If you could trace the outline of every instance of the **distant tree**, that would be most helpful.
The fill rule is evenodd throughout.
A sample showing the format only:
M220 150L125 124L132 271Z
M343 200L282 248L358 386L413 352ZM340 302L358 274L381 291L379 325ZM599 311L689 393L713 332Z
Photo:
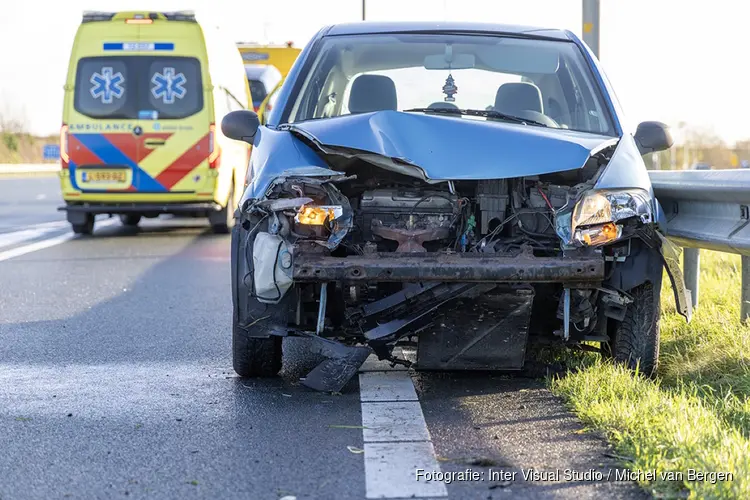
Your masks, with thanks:
M710 164L714 169L730 168L732 151L724 141L711 129L707 127L703 127L687 125L684 129L684 144L691 153L690 163L689 167L696 162L704 162Z
M10 108L9 99L3 99L3 109L0 113L0 152L3 148L6 152L2 156L9 155L9 158L5 158L3 161L11 160L16 161L25 144L27 144L31 139L27 131L25 116L23 112L19 113L14 113Z
M746 161L750 160L750 139L744 139L736 142L733 149L735 154L736 154L739 162Z

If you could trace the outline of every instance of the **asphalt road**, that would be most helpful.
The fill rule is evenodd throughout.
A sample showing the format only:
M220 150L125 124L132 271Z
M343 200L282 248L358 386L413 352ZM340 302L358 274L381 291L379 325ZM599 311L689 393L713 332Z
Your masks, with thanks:
M606 475L615 464L603 439L579 431L583 427L538 380L483 374L412 373L371 368L337 395L314 393L297 382L314 361L304 354L305 342L287 342L284 376L273 380L239 380L231 369L229 237L211 235L201 219L148 219L136 231L100 223L93 238L73 238L56 207L60 204L56 178L0 179L0 499L111 498L354 499L378 496L471 499L506 498L640 498L645 496L634 483L613 480L565 481L566 469L582 475L591 469ZM423 464L443 473L471 470L483 474L477 481L417 482L415 468ZM561 472L559 481L525 481L522 472L528 469ZM499 477L499 471L516 474L515 478Z

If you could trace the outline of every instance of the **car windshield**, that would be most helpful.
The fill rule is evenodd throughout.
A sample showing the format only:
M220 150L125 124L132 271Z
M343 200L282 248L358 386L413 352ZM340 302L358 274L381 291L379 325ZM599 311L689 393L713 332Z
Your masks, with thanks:
M449 34L380 34L328 37L323 40L300 91L294 95L280 120L289 123L383 110L407 111L416 108L447 108L492 111L522 118L552 127L609 135L616 135L589 68L579 48L572 42L502 36ZM495 116L464 116L456 119L499 119Z

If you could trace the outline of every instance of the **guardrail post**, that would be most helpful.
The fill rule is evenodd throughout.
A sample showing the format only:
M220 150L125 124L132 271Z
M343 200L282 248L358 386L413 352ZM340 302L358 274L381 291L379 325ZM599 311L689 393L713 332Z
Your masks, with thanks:
M697 248L684 248L683 259L684 277L686 288L691 291L692 305L694 309L698 304L699 288L700 264L700 250ZM743 284L744 282L744 273L743 275ZM744 293L744 284L743 286L743 295ZM743 274L744 272L744 264L743 266Z
M582 3L583 39L597 58L600 58L599 49L599 37L600 9L600 0L583 0Z
M741 257L742 274L741 283L741 298L740 319L742 323L746 323L750 315L750 257L744 256Z

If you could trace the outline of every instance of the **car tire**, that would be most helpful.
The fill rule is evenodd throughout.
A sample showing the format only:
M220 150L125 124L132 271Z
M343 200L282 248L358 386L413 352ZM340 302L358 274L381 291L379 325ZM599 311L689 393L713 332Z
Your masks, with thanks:
M141 215L137 214L122 214L119 216L121 223L125 226L134 227L138 225L141 219Z
M634 298L633 303L629 304L623 321L616 326L611 346L612 357L616 362L624 364L634 371L637 366L638 372L648 377L654 377L658 365L660 326L660 283L647 282L628 292Z
M88 214L85 217L85 221L81 223L72 223L71 225L72 229L75 234L84 235L91 235L93 232L95 220L94 215Z
M233 226L231 242L231 281L232 303L232 343L233 365L235 372L242 377L275 377L281 369L283 356L282 345L283 340L281 336L269 334L266 321L261 320L253 321L252 317L268 319L269 310L250 297L240 297L240 294L247 295L251 290L241 285L243 276L249 271L240 265L240 255L246 258L246 253L242 253L242 242L252 245L253 237L248 241L238 220ZM249 314L240 314L240 310L248 307L247 299L251 300L253 305ZM246 327L239 326L241 317L243 322L248 323Z
M280 371L282 364L282 338L277 336L271 336L267 338L252 337L246 330L238 325L235 320L233 324L233 366L236 373L241 377L275 377Z
M232 181L229 197L226 204L221 211L212 213L209 216L209 220L213 233L218 234L226 234L230 232L230 228L234 225L235 197L235 185Z

